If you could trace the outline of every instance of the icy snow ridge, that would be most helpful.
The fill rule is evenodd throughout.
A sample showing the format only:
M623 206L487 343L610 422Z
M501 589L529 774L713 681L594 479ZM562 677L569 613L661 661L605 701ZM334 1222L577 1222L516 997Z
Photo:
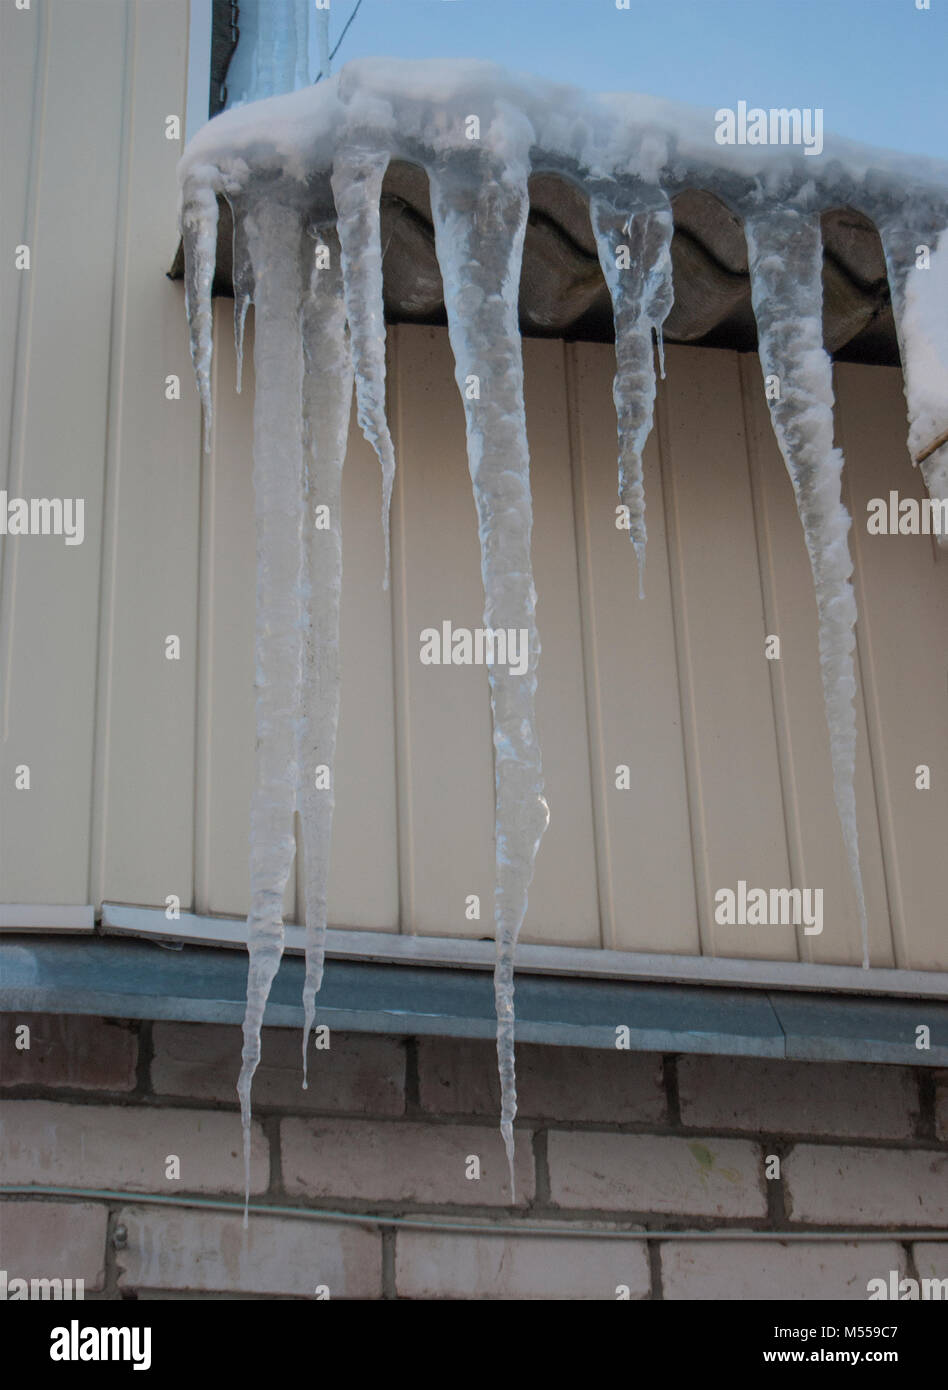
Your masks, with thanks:
M247 304L256 305L254 479L257 514L257 760L251 827L250 958L240 1093L249 1173L250 1093L266 1000L283 951L282 899L293 858L293 814L299 810L303 824L307 950L304 1010L308 1036L322 973L339 678L338 640L341 545L338 499L354 373L360 426L381 460L386 580L388 573L388 516L395 462L386 416L379 198L389 160L403 159L426 168L479 524L486 626L527 629L530 661L523 676L489 668L494 731L496 823L495 986L503 1136L512 1167L515 1113L513 963L536 855L548 819L534 713L539 651L530 552L532 515L516 303L531 171L554 172L586 188L598 251L614 305L620 500L627 506L641 589L646 537L642 463L655 397L654 347L672 302L670 198L689 186L709 190L745 219L762 367L781 381L781 397L770 401L774 430L792 480L813 570L820 624L820 656L838 811L861 917L864 966L869 960L853 792L855 611L838 451L832 446L832 376L821 338L820 211L846 205L872 217L883 237L905 372L911 450L934 497L948 494L948 367L948 165L828 139L816 158L797 147L721 146L714 141L715 115L633 95L592 96L478 62L354 62L318 86L225 112L199 132L180 161L180 216L186 261L186 301L207 445L211 428L212 299L219 194L234 210L235 328L240 362ZM314 531L313 510L329 507L330 530Z

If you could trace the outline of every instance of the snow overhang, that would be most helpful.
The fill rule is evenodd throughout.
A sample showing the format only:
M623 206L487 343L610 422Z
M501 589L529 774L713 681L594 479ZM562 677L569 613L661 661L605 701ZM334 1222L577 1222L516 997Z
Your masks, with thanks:
M182 161L182 183L214 166L238 188L248 170L257 175L268 168L309 180L315 206L326 203L313 172L324 166L327 182L337 144L352 139L353 111L376 142L381 131L391 150L380 199L385 308L388 321L444 325L446 318L441 274L435 249L426 165L432 160L431 131L441 119L441 150L462 148L464 114L509 109L531 124L530 205L520 284L520 328L528 335L608 342L614 338L613 309L590 223L589 196L606 194L628 209L659 192L668 199L675 222L671 250L675 295L663 332L669 342L753 350L757 342L742 218L760 205L779 202L821 215L823 247L824 345L840 360L898 365L899 353L883 247L875 223L911 206L919 240L932 239L948 220L948 163L870 148L821 134L819 147L715 143L715 113L633 94L594 96L475 61L414 62L379 59L350 63L328 83L223 113L210 122L190 144ZM232 217L221 186L214 293L233 295ZM183 277L185 260L180 244L169 274ZM489 146L493 126L477 138Z
M472 189L488 169L497 196L516 184L526 208L512 262L520 331L529 335L613 341L618 291L634 311L622 251L648 280L635 292L660 341L761 350L748 244L758 224L769 223L768 238L792 236L798 252L815 231L815 263L807 269L807 312L828 355L841 360L902 365L910 419L909 452L935 498L948 492L945 409L948 392L948 161L884 150L823 134L823 110L703 110L637 94L590 94L474 60L358 60L318 85L221 113L191 140L179 164L179 225L184 236L170 275L183 274L191 304L193 353L209 422L210 298L214 292L235 294L238 340L255 287L245 233L248 210L270 200L291 208L317 242L338 232L335 194L351 180L372 179L372 203L356 215L371 224L373 295L388 320L447 323L442 267L448 242L437 252L430 191L446 171ZM758 283L777 267L766 251ZM792 272L779 292L786 296L796 277Z

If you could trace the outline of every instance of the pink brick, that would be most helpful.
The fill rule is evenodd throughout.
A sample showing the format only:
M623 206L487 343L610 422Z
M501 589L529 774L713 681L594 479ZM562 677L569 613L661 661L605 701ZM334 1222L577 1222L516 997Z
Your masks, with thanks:
M552 1131L547 1139L552 1200L561 1207L656 1212L727 1217L759 1217L767 1213L759 1148L744 1140L703 1138L698 1140L640 1135Z
M87 1090L128 1091L135 1087L138 1050L137 1034L128 1025L110 1022L93 1016L70 1016L10 1013L0 1019L0 1085L5 1088L22 1087L65 1087ZM15 1044L18 1028L24 1024L30 1028L29 1049L20 1049Z
M342 1298L370 1299L381 1297L382 1241L378 1231L352 1224L252 1214L245 1238L241 1215L150 1207L120 1209L116 1220L127 1230L127 1246L118 1253L119 1286L124 1289L156 1289L284 1295L315 1298L317 1286L327 1286L330 1300Z
M619 1286L627 1287L629 1299L646 1299L650 1292L650 1275L646 1243L636 1240L463 1234L399 1231L396 1238L396 1289L399 1297L416 1299L551 1300L616 1300Z
M392 1115L404 1113L405 1050L401 1040L374 1035L330 1032L330 1048L309 1050L309 1088L302 1090L301 1035L298 1030L268 1028L263 1033L261 1062L253 1080L254 1108L278 1107L302 1111L334 1111ZM220 1025L157 1023L153 1031L154 1055L150 1071L154 1092L236 1104L236 1085L241 1059L242 1036L240 1028Z
M682 1122L687 1126L744 1129L754 1133L808 1134L894 1138L910 1137L914 1132L918 1106L917 1086L911 1069L901 1067L718 1057L690 1056L679 1059L679 1090Z
M667 1300L725 1301L730 1300L867 1300L867 1282L874 1277L886 1277L890 1268L905 1274L905 1253L897 1243L787 1242L726 1239L661 1243L662 1295Z
M942 1226L948 1224L948 1154L930 1151L799 1145L792 1150L783 1167L789 1190L790 1213L794 1221L845 1223L880 1226Z
M665 1117L661 1056L653 1054L521 1044L516 1053L518 1113L524 1119L551 1118L568 1121L661 1123ZM432 1113L497 1115L501 1107L494 1043L473 1040L423 1038L417 1042L421 1107Z
M498 1128L389 1122L306 1119L285 1119L281 1124L282 1171L285 1190L295 1196L358 1199L368 1202L397 1201L475 1205L507 1205L509 1201L507 1162ZM518 1206L527 1202L534 1193L534 1174L530 1132L516 1130L516 1177ZM464 1176L468 1155L479 1156L481 1177L475 1181Z
M85 1294L100 1290L104 1285L106 1236L108 1212L103 1204L8 1199L0 1202L0 1267L6 1270L9 1278L40 1278L83 1279Z
M7 1101L2 1104L3 1119L0 1167L5 1182L11 1183L153 1192L172 1195L178 1192L243 1192L244 1186L240 1120L237 1114L139 1106L92 1106L40 1101ZM268 1185L269 1149L259 1124L254 1125L252 1153L252 1192L263 1192ZM165 1178L165 1157L173 1153L181 1159L180 1181Z

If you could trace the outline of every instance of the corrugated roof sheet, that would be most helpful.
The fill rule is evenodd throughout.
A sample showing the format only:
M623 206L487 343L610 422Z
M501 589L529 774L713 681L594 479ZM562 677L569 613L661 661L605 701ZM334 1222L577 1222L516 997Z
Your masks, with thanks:
M520 318L523 335L593 341L613 340L612 306L596 253L586 199L578 186L554 174L537 173L530 180L530 215L526 234L520 292ZM712 193L690 188L672 198L675 229L672 245L675 299L663 333L667 341L751 351L757 346L742 220ZM840 360L898 365L899 357L882 246L874 226L865 215L847 207L824 213L824 340L827 351ZM427 176L422 167L393 161L383 185L381 218L386 316L390 322L446 324L441 276L435 252ZM232 295L232 223L229 206L221 200L215 294ZM184 270L180 247L170 274L178 279Z

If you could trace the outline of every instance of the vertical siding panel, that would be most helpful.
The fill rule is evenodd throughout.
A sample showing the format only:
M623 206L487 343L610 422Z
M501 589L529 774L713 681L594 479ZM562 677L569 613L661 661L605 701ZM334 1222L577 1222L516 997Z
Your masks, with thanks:
M765 627L743 424L737 354L680 347L669 357L668 377L659 412L677 634L686 716L686 742L700 922L704 952L716 955L796 959L796 941L793 927L721 926L714 922L714 893L744 880L752 887L788 887L789 871L772 700L764 650Z
M36 222L33 230L29 354L23 367L18 456L11 471L10 488L22 496L84 498L85 543L67 548L62 537L22 537L7 546L0 632L6 705L3 787L12 789L13 767L28 762L32 775L31 791L14 792L3 830L2 898L13 902L88 903L99 569L114 264L125 69L126 7L116 0L83 7L64 2L48 5L47 87L36 186Z
M212 453L203 466L212 473L208 487L210 511L202 521L202 544L205 548L206 596L202 590L202 620L210 624L200 637L206 663L205 683L200 687L198 724L201 740L198 762L203 820L197 835L201 862L196 881L202 885L202 911L243 917L249 909L249 819L254 770L254 678L255 544L252 474L253 405L255 381L253 365L253 314L248 315L245 343L242 394L236 395L232 300L216 300L214 305L215 367L215 426ZM293 908L292 889L285 900L285 908Z
M484 604L475 509L466 460L463 408L454 381L452 355L445 330L399 327L395 357L398 402L397 539L394 601L397 614L400 836L403 930L432 935L491 936L493 931L493 751L486 670L473 666L421 665L419 632L449 619L454 627L481 627ZM480 896L481 920L467 921L464 900L472 893Z
M644 601L638 601L634 555L627 531L616 529L617 481L617 440L612 388L615 355L610 345L579 344L571 348L576 524L580 558L587 693L592 731L594 798L604 942L609 949L695 953L699 951L686 779L659 452L654 429L644 459L648 536ZM626 791L615 787L615 769L620 763L630 767L631 787ZM667 350L671 362L677 349Z
M342 488L341 695L335 774L335 807L327 912L331 925L395 931L399 928L398 859L398 830L396 804L395 693L393 679L392 594L383 590L384 556L381 523L381 482L378 458L362 437L353 407Z
M109 482L110 531L104 585L104 687L100 713L100 900L162 904L170 893L190 908L193 885L194 744L201 460L197 403L192 383L181 285L171 285L164 274L174 251L179 144L165 138L165 116L184 113L187 72L188 6L181 0L155 7L141 0L130 8L132 80L122 238L118 250L117 321L110 409ZM165 399L166 375L179 376L181 400ZM180 637L181 660L165 659L165 638Z
M228 319L225 307L219 301L212 304L213 314L214 349L211 372L211 387L216 416L210 456L203 459L201 471L200 522L198 573L194 810L194 876L193 891L194 911L204 915L211 911L211 867L213 844L213 817L211 803L215 720L214 713L214 652L217 609L215 586L216 543L218 515L218 475L222 433L226 434L228 417L233 413L233 407L224 408L221 375L222 338L227 335ZM232 374L226 381L229 387L233 381Z
M857 906L834 799L831 759L819 664L818 625L811 570L791 483L772 430L757 357L746 355L741 364L768 632L781 637L781 660L768 663L773 686L793 881L795 886L824 889L824 929L821 936L797 934L801 959L837 964L860 964L863 955ZM861 860L869 920L872 964L881 966L893 963L886 890L862 689L856 697L857 729L856 795Z
M406 330L399 325L387 328L387 413L395 451L396 465L390 516L392 648L392 666L394 709L398 919L399 931L410 934L415 932L414 822L413 818L412 729L409 717L409 663L417 658L407 645L409 590L407 568L405 462L410 446L406 425L402 367Z
M541 652L536 702L538 731L551 819L539 849L522 940L592 947L601 944L596 868L575 529L574 524L564 352L563 344L528 339L523 345L526 413L530 451L534 519L532 553Z
M37 166L43 123L46 48L45 11L36 9L21 11L8 4L0 10L0 51L3 55L2 99L0 106L0 240L5 252L0 263L0 386L4 407L0 423L0 487L7 488L14 423L22 395L24 362L28 351L32 275L16 269L12 248L22 243L33 243Z
M892 368L841 365L836 369L842 443L846 452L849 504L852 512L861 652L897 964L903 968L948 969L944 875L945 848L948 843L948 650L944 637L948 601L948 559L930 536L869 536L866 527L868 500L896 490L901 498L926 496L920 472L912 468L905 449L905 419L900 374ZM915 790L915 767L922 762L931 765L932 787L927 791Z
M399 432L395 609L399 616L399 703L403 907L407 928L429 934L491 936L493 928L493 765L487 673L478 667L421 666L418 634L449 619L454 627L482 627L483 603L476 516L466 459L463 413L455 385L449 345L444 331L398 329L396 360ZM552 822L540 850L523 939L588 945L599 941L578 607L561 347L528 342L525 354L535 516L533 549L541 643L538 721ZM480 896L481 918L469 923L464 914L467 895Z

